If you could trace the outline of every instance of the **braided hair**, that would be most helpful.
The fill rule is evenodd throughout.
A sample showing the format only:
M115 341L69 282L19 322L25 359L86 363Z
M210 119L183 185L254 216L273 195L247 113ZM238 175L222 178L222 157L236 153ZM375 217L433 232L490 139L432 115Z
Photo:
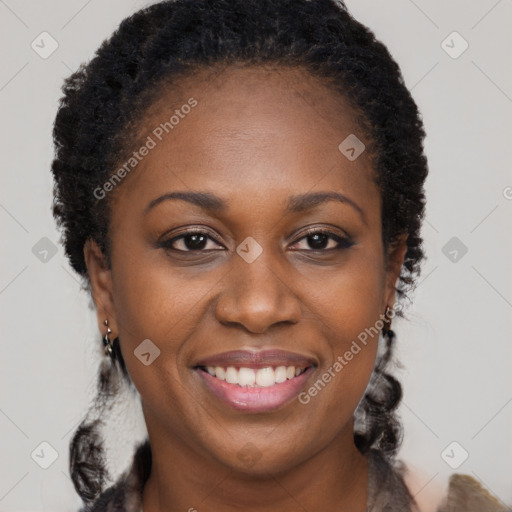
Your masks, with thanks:
M65 80L53 131L55 155L52 165L54 184L53 212L62 234L62 241L71 266L83 279L84 287L90 290L83 249L87 239L93 239L103 251L109 264L109 198L98 202L93 191L113 174L121 157L133 144L133 128L165 87L170 88L176 79L210 67L236 65L258 66L273 65L303 69L329 85L350 103L362 128L381 196L382 240L386 249L403 234L407 235L407 247L396 290L399 301L403 301L414 287L424 255L420 230L425 208L424 183L429 168L423 150L424 129L419 111L406 86L399 68L387 49L370 30L353 18L341 0L167 0L144 8L124 20L110 38L104 41L93 58ZM76 489L85 503L92 503L103 490L108 480L100 428L102 420L121 381L130 383L117 338L114 342L114 362L103 362L98 375L98 394L88 414L75 433L70 445L70 473ZM393 331L386 328L384 352L379 355L369 386L355 413L355 444L362 453L376 448L391 460L397 452L401 439L401 428L396 412L402 393L400 384L389 372L395 336ZM399 307L396 315L404 316Z

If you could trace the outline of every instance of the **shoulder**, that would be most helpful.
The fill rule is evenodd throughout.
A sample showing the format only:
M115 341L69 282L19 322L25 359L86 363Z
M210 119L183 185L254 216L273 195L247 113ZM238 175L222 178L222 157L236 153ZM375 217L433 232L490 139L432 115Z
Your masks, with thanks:
M473 477L463 474L452 474L448 483L441 484L432 480L426 487L424 482L428 480L428 476L416 469L409 467L405 474L405 482L415 499L420 512L512 512L512 508L508 508L487 490Z
M501 502L472 477L468 475L459 474L455 474L450 477L448 493L446 497L437 512L512 512L512 508L507 506Z

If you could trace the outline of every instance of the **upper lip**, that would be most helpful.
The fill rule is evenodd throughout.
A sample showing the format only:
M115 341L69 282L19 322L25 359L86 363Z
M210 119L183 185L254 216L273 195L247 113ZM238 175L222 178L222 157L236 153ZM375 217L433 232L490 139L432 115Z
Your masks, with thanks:
M277 367L282 366L309 367L317 364L314 359L297 353L276 349L257 351L237 350L220 353L200 360L194 367L205 367L209 366L214 367L218 366L225 367L231 366L236 367L242 367L261 368L271 366Z

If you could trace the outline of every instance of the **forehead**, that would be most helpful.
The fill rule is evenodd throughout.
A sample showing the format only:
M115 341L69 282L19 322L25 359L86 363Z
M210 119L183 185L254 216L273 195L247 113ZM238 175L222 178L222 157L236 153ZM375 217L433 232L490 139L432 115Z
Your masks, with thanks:
M177 189L215 190L232 202L251 199L257 202L279 200L280 195L327 189L349 194L363 202L379 201L374 181L374 174L368 152L364 152L352 162L338 148L347 137L355 135L364 142L365 136L348 101L342 95L302 69L292 68L231 67L205 70L192 74L165 88L144 116L139 133L139 145L151 138L153 147L139 162L119 191L121 196L137 195L137 200L149 202L157 195ZM193 108L182 108L192 103L197 102Z

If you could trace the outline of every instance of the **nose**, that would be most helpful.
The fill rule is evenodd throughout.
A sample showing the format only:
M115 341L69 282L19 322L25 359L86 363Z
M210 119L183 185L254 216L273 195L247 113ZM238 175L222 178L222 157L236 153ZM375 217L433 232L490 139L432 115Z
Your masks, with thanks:
M286 323L293 324L297 323L301 316L301 309L300 300L294 292L292 284L287 281L282 268L272 265L270 258L265 258L265 250L260 257L251 263L248 263L241 258L235 261L233 269L226 276L226 285L218 297L215 309L217 320L224 325L238 325L253 333L264 333L273 325Z

